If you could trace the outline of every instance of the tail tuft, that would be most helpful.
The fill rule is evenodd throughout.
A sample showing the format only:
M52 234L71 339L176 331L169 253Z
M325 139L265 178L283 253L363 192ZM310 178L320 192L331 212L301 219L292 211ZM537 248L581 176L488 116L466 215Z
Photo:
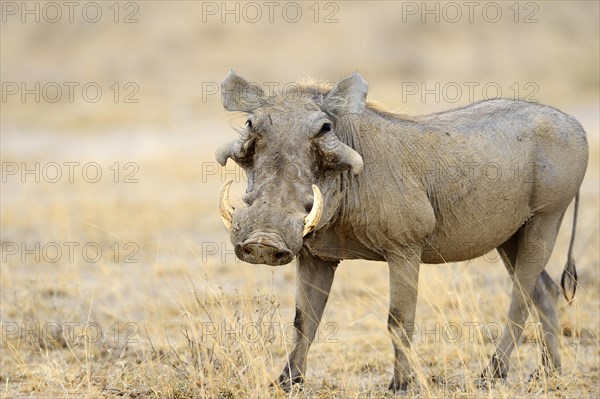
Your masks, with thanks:
M568 259L561 277L561 285L564 297L565 297L568 303L572 302L575 298L577 283L578 278L575 263L572 257Z
M572 228L572 233L568 251L567 262L565 265L561 278L561 285L563 293L568 303L574 301L577 283L577 275L575 263L573 255L573 249L575 238L580 195L578 191L575 198L573 221ZM568 292L571 293L569 299Z

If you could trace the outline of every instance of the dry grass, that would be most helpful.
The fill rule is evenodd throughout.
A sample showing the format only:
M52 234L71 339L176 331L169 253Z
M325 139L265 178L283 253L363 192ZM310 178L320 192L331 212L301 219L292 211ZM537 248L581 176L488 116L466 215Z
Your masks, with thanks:
M358 69L370 83L370 98L402 113L422 113L468 103L468 94L455 104L414 96L402 99L402 83L434 83L497 82L507 95L510 85L534 82L539 89L536 98L576 116L589 133L591 152L590 165L584 181L575 253L581 283L575 303L560 302L562 380L525 381L538 362L540 349L532 328L512 356L508 382L480 390L473 381L489 358L508 307L510 280L495 255L446 266L423 266L412 355L417 381L405 397L500 398L600 398L600 260L599 251L598 2L539 2L538 24L513 24L509 16L498 23L420 23L418 17L400 24L402 2L340 2L337 24L315 24L309 17L298 24L200 22L202 2L140 2L139 24L113 24L107 3L101 23L1 23L2 82L98 82L105 90L103 101L20 102L18 95L2 102L2 164L63 164L63 178L57 183L10 176L2 183L0 212L2 249L0 271L0 397L231 398L241 397L376 398L392 395L385 391L392 373L392 346L386 329L388 281L386 264L361 261L344 262L338 272L318 337L309 354L309 368L304 391L288 394L267 385L279 374L291 347L295 276L294 265L274 268L237 262L217 212L217 191L225 177L218 168L211 174L215 146L235 136L230 126L237 120L222 110L218 94L204 97L202 83L218 83L231 68L252 80L286 82L309 77L335 80ZM568 211L547 271L558 281L566 257L572 213ZM85 182L78 168L73 183L68 181L63 161L98 164L104 174L98 183ZM140 86L137 105L111 102L109 85L132 81ZM64 252L54 263L54 245L22 258L22 246L13 255L13 245L33 247L57 244ZM102 257L91 263L81 252L88 243L101 247ZM137 183L123 183L128 161L138 166ZM241 181L232 188L232 198L238 198L245 185ZM119 162L119 182L114 182L113 163ZM72 260L65 243L77 243ZM511 2L502 3L506 14Z

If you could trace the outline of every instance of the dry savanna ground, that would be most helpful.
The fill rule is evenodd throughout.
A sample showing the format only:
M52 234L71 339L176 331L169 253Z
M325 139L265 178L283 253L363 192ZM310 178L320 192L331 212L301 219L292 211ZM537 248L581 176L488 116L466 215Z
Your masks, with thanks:
M412 355L416 378L405 398L600 398L599 105L599 2L580 1L522 2L476 2L474 21L469 23L466 2L373 2L300 2L305 18L294 24L276 14L274 22L235 20L231 15L203 14L204 7L242 7L242 2L171 1L96 2L104 11L98 23L81 18L84 3L77 6L71 23L65 2L52 2L39 22L19 14L22 6L43 11L45 2L3 2L0 40L2 91L1 144L0 397L121 398L384 398L392 372L392 345L387 331L388 277L386 264L357 261L341 263L318 336L310 352L305 389L288 394L268 384L279 375L291 347L295 278L295 264L275 268L238 262L217 211L219 187L228 178L235 178L231 201L238 205L246 183L238 169L221 169L214 161L214 149L235 136L234 128L245 121L222 110L218 85L230 68L252 81L283 84L308 77L334 82L358 69L369 83L369 97L400 113L419 114L463 105L495 94L547 103L575 116L588 132L591 154L582 190L575 253L580 283L574 303L559 300L563 378L526 382L541 356L533 316L521 343L512 355L508 381L481 390L473 382L493 351L508 308L511 283L495 252L469 262L422 267ZM547 271L558 282L566 258L573 212L568 209ZM81 93L86 84L103 89L103 98L92 102ZM480 13L485 9L492 13L499 6L503 10L497 22ZM62 21L46 22L56 7L62 7ZM440 20L422 13L425 7L442 12ZM35 91L36 84L49 90L23 96L21 87ZM463 20L449 21L458 6ZM66 84L76 84L72 102ZM56 102L56 86L65 90ZM335 11L333 24L324 22Z

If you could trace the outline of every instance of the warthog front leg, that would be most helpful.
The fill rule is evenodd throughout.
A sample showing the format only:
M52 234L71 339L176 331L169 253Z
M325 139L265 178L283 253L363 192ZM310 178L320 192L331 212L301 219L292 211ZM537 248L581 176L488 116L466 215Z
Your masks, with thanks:
M394 366L394 375L388 388L393 391L405 391L409 383L413 378L412 368L408 357L413 332L418 288L418 282L421 254L421 248L410 247L405 249L400 253L396 253L386 258L389 264L390 280L390 302L388 322L388 329L392 337L395 357Z
M286 390L290 389L293 384L302 383L306 368L306 359L308 351L317 331L329 294L338 262L325 261L310 254L304 248L298 256L297 266L296 301L296 313L294 321L295 331L294 329L293 346L288 361L276 383Z

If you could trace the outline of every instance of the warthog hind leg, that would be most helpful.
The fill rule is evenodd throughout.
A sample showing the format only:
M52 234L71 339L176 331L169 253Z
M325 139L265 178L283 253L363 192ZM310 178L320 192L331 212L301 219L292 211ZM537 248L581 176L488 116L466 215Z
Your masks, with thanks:
M482 379L499 378L505 379L509 368L509 357L521 335L526 322L531 312L531 303L537 309L542 329L542 365L553 370L560 371L560 355L558 347L558 322L556 310L556 303L558 299L558 288L544 269L552 251L564 211L536 216L530 220L506 242L499 247L498 251L513 281L512 299L508 315L508 322L504 329L495 353L492 357L488 366L482 373Z

